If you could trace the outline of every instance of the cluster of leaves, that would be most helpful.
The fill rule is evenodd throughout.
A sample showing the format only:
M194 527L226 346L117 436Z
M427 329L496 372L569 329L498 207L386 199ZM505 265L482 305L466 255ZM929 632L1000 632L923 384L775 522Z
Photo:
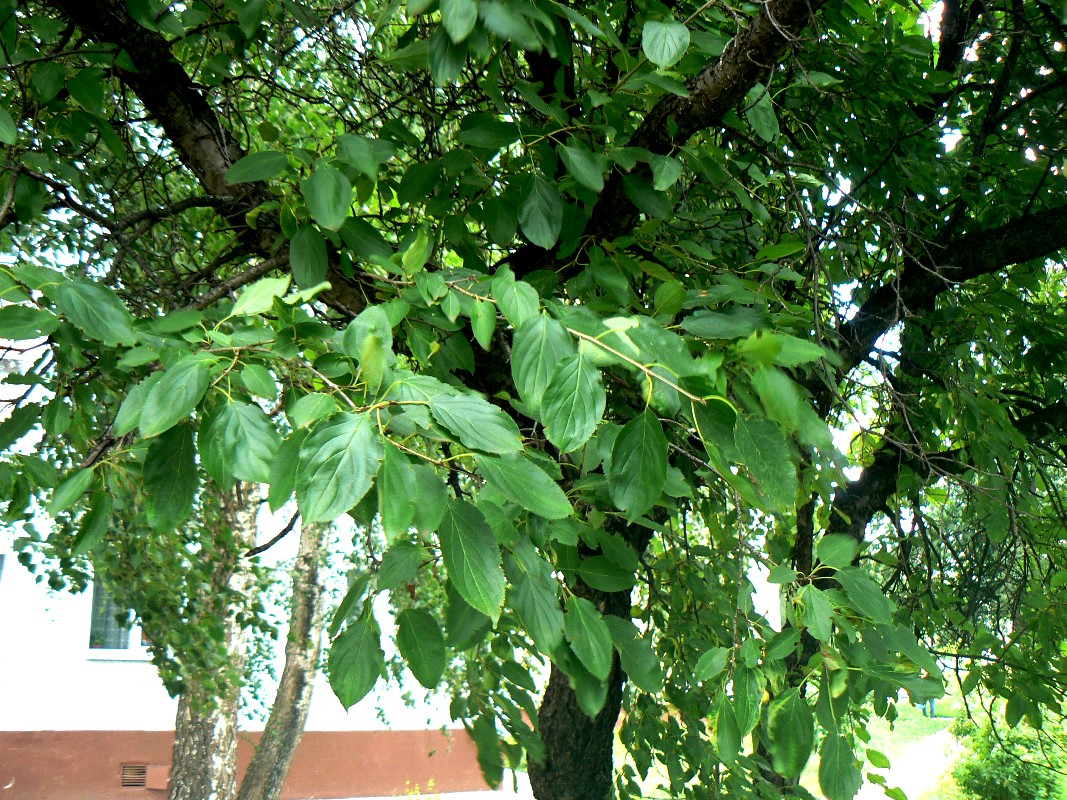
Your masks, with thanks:
M13 80L0 101L8 200L1 206L0 331L32 366L13 380L27 389L0 428L4 522L21 523L45 507L67 532L41 545L53 556L90 556L96 566L150 563L129 602L146 621L164 605L154 585L195 599L198 571L234 556L209 536L212 502L241 484L267 484L270 509L295 508L306 524L352 516L360 549L379 525L386 543L332 615L329 676L345 706L364 698L387 670L374 598L388 592L397 611L396 647L419 683L456 682L453 715L468 722L490 781L524 760L562 770L560 726L613 725L628 675L624 739L632 758L616 785L633 796L661 763L672 797L794 784L816 748L826 797L844 800L857 793L867 711L890 717L902 688L917 702L940 693L939 663L915 640L982 617L914 570L915 537L865 534L875 515L908 505L923 520L951 478L971 486L986 518L1028 519L1052 495L1062 451L1063 326L1032 322L1063 307L1062 269L1043 260L1063 245L1061 86L1054 81L1062 32L1041 10L975 3L935 49L913 7L850 2L821 4L788 0L738 9L714 4L497 2L489 0L333 4L264 0L185 4L0 0L0 54ZM750 573L759 565L782 590L781 622L755 603ZM547 672L574 697L574 714L537 710L540 681ZM1025 708L1054 707L1063 669L1051 661ZM1031 602L1049 647L1067 633L1067 617ZM1002 694L1034 675L1020 658L986 686ZM1060 547L1063 514L1047 514L1041 548ZM850 454L839 453L831 428L859 431ZM979 649L1019 646L991 625ZM12 446L28 434L43 437L34 455ZM170 652L205 646L180 633Z

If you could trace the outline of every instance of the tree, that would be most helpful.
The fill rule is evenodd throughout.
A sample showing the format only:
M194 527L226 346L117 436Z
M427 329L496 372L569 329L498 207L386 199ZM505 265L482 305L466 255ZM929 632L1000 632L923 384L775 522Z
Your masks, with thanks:
M634 793L659 762L673 796L791 793L818 740L821 790L832 800L856 794L866 715L891 715L901 687L918 701L940 692L940 666L915 639L955 623L952 598L914 605L894 573L916 538L867 536L871 522L929 508L953 482L971 491L992 531L1041 519L1053 533L1034 540L1055 563L1063 540L1056 481L1063 457L1063 268L1054 258L1067 241L1063 172L1063 21L1045 2L948 0L928 13L917 5L776 0L755 4L457 0L393 2L151 2L5 2L0 39L11 80L0 135L9 148L0 226L18 263L3 270L0 335L49 338L28 381L55 393L47 404L27 397L1 429L7 438L40 424L67 473L61 483L33 458L11 455L9 519L40 495L77 525L100 514L104 484L124 474L159 504L164 481L178 514L191 507L199 484L192 446L212 482L269 482L272 508L295 497L305 523L379 518L388 544L374 573L355 585L331 622L330 677L341 702L353 704L376 684L384 661L369 597L386 590L400 609L397 644L418 681L435 687L453 659L463 688L452 711L469 722L489 778L527 753L535 794L544 800ZM1057 706L1063 687L1064 612L1034 582L1002 651L1001 668L976 677L1034 717ZM754 604L749 570L758 563L784 588L784 628L777 632ZM613 770L613 730L625 701L623 736L633 762ZM538 708L533 676L540 663L550 676Z

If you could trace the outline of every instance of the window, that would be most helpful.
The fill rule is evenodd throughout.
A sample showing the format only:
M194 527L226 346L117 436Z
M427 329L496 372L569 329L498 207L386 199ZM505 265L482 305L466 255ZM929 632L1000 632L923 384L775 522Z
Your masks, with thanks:
M94 581L89 645L90 649L128 649L130 637L129 613L123 614L106 588L99 581ZM128 621L122 622L123 616Z
M92 606L89 633L89 647L93 655L110 659L148 659L140 629L134 625L132 612L122 610L103 584L94 579L92 591Z

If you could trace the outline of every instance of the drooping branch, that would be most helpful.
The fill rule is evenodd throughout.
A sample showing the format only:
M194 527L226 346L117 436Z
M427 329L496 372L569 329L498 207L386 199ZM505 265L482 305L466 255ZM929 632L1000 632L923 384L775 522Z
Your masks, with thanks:
M770 75L799 33L809 25L825 0L775 0L765 2L749 26L731 41L721 56L688 82L689 94L685 97L667 95L653 107L628 142L628 146L643 148L655 154L668 154L701 131L721 126L726 113L739 106L751 89ZM632 230L639 216L639 211L626 192L621 171L615 170L610 176L591 214L584 234L596 241L611 240ZM507 261L518 275L526 274L538 269L555 267L551 253L533 245L518 249Z

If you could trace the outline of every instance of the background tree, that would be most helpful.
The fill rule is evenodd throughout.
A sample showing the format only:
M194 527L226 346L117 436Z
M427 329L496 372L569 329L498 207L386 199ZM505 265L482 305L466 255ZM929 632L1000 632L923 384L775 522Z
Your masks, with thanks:
M818 741L821 789L832 800L856 794L868 714L891 715L901 687L918 701L940 692L940 668L914 634L937 629L942 611L888 601L907 542L866 534L876 516L899 521L958 482L985 506L991 536L1002 520L1064 520L1047 509L1062 456L1063 267L1051 260L1067 242L1063 176L1063 22L1045 3L945 1L937 13L913 5L779 0L750 5L453 0L399 3L201 2L5 2L0 40L10 81L0 135L9 148L0 224L16 263L3 271L0 335L49 338L27 380L55 393L47 405L27 396L1 430L8 436L40 424L56 459L11 456L9 519L39 495L82 522L99 514L106 484L120 475L186 513L200 484L192 448L213 482L268 482L274 509L295 495L304 523L379 516L389 545L373 575L358 582L332 618L331 681L350 705L373 688L384 662L370 597L388 590L403 608L396 641L417 680L434 687L455 657L464 683L452 711L469 722L489 778L526 753L539 799L635 794L658 762L673 796L790 793ZM1015 612L1043 663L1013 661L978 680L1036 716L1059 705L1064 617L1057 603L1031 591ZM753 603L749 571L758 563L785 589L780 632ZM614 774L612 736L623 702L632 763ZM533 671L550 671L539 708Z

